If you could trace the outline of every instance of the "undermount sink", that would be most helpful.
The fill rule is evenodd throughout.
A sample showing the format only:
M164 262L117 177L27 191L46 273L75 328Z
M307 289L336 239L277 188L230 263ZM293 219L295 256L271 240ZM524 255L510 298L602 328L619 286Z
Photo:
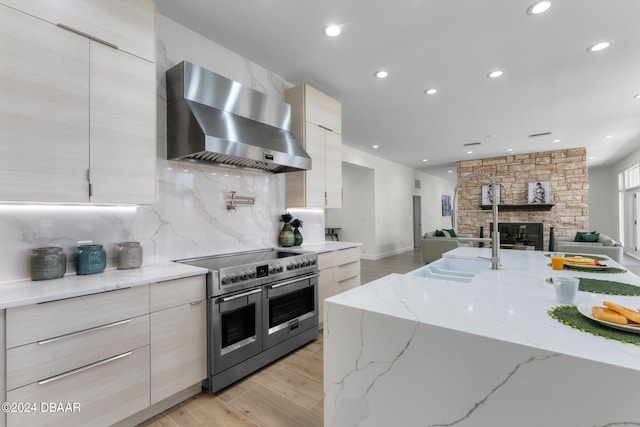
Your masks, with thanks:
M444 280L468 283L481 271L491 267L491 262L485 260L463 259L442 258L405 274L412 276L434 278Z

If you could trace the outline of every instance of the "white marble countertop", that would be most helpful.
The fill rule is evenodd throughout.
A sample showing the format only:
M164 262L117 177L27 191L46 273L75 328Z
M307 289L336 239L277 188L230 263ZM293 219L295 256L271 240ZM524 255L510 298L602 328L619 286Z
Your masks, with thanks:
M296 247L279 247L278 250L293 251L299 252L302 251L309 251L319 253L334 251L338 250L347 249L355 247L362 246L362 243L352 242L332 241L327 241L323 242L304 243L300 246Z
M481 272L469 283L393 274L328 299L332 303L346 305L368 311L494 339L559 353L640 371L640 346L609 340L576 330L557 321L548 314L548 310L557 305L554 289L544 279L559 275L570 275L576 277L591 277L640 285L640 278L632 273L617 274L585 273L565 270L557 271L551 269L549 257L543 255L548 252L534 251L502 250L500 254L502 267L499 271L488 269ZM579 292L576 304L601 305L603 300L610 300L634 308L640 307L640 297L627 297ZM468 258L491 255L491 249L469 248L459 248L445 254L445 257ZM620 266L613 262L607 261L609 265Z
M136 269L123 270L109 269L102 273L90 275L80 275L70 274L59 279L34 281L28 279L17 281L7 282L0 284L0 309L8 308L91 294L163 281L178 279L207 273L208 269L168 261L154 264L148 264Z

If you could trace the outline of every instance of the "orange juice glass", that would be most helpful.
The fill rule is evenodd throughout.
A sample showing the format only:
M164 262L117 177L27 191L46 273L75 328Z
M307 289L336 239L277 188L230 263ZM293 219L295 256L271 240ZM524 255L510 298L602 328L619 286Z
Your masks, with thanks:
M562 270L564 265L564 256L559 254L552 254L551 257L552 269L555 270Z

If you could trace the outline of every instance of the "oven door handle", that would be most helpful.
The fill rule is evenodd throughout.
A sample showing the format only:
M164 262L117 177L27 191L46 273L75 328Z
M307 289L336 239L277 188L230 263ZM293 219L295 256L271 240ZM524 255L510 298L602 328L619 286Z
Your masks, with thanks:
M248 296L254 294L262 292L262 288L259 288L254 290L231 296L218 299L219 302L226 302L234 300L240 298Z
M298 282L302 280L304 280L319 277L319 274L312 274L310 275L297 277L297 278L284 282L265 286L269 289L275 289Z

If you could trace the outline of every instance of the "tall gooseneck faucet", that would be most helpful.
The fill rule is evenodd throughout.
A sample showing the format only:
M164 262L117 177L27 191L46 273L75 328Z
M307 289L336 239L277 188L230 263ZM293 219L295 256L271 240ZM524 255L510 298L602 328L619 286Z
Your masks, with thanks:
M498 228L498 204L495 192L496 189L494 180L488 173L482 172L470 172L459 179L455 188L452 206L452 228L457 230L457 208L456 210L457 194L458 190L462 183L473 177L483 177L488 179L494 192L492 203L493 225L494 223L493 231L491 236L492 254L491 259L492 269L496 270L500 268L500 255L499 257L500 240ZM479 211L474 210L470 211L463 211L466 212L487 212L482 210ZM490 239L475 239L473 240L484 241Z

